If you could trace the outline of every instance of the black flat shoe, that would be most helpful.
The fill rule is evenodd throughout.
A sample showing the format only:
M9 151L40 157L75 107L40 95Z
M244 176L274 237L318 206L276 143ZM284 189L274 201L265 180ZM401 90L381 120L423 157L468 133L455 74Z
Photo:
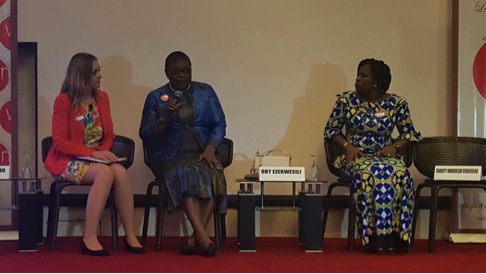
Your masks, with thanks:
M81 249L82 254L93 256L110 256L110 252L104 249L98 250L92 250L88 248L85 244L83 239L81 239L80 247Z
M400 237L398 233L394 232L391 232L389 240L387 249L388 253L395 254L400 254L407 253L409 250L409 246L408 241L403 241Z
M185 241L181 241L179 245L179 250L180 254L185 255L192 255L196 253L197 247L197 243L193 243L195 244L191 246L187 240L183 240Z
M126 248L126 250L131 253L140 254L141 254L145 253L145 249L142 247L134 247L130 245L126 239L126 237L124 241Z
M398 254L402 254L410 252L410 246L408 242L408 241L399 240L397 243L394 254L395 253Z
M385 247L381 246L376 246L373 248L373 252L377 254L384 254L388 253L388 251Z
M215 256L218 248L217 247L215 244L211 243L208 248L203 250L202 253L203 256L207 257L211 257Z
M373 252L377 254L385 254L388 252L387 249L387 237L384 235L377 236L373 235L370 238L371 247Z

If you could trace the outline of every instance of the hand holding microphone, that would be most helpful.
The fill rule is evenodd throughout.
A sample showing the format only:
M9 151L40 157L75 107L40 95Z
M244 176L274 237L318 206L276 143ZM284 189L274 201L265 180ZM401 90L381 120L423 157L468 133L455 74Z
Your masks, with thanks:
M174 114L174 113L180 106L180 102L179 102L182 97L182 91L175 91L175 96L168 101L168 105L167 107L166 114L165 115L160 117L159 119L159 123L163 124L167 124L170 120ZM161 98L162 101L167 102L168 96L164 94Z
M166 115L170 118L172 117L174 113L180 106L180 102L179 102L182 97L182 91L174 91L175 93L174 98L169 101L169 104L167 109L167 113Z

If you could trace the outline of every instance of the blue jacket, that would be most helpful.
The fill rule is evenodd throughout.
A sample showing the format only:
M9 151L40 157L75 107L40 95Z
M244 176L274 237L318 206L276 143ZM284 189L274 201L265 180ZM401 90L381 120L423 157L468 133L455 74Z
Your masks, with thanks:
M170 160L176 155L181 145L181 128L184 126L179 119L171 119L164 132L157 134L155 130L155 125L160 117L165 116L168 105L167 96L171 98L175 97L173 92L166 84L148 94L144 105L139 133L139 136L143 141L151 160ZM226 132L226 125L225 116L222 107L216 94L212 87L208 84L197 82L191 82L191 88L193 91L193 100L192 105L195 117L193 122L190 126L195 134L197 139L203 148L210 144L217 148L225 136Z

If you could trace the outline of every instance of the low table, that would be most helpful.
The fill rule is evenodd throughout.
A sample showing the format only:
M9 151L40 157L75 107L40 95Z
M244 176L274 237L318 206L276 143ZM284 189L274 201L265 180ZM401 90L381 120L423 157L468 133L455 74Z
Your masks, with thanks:
M256 252L255 222L255 209L260 211L271 210L299 210L299 243L305 245L307 252L322 252L322 217L323 195L321 192L321 185L328 182L323 180L290 181L267 182L256 179L239 179L235 181L240 183L240 190L238 193L238 224L237 231L239 247L240 252ZM282 207L265 207L264 201L265 193L264 189L265 183L292 183L292 204L290 208ZM253 183L260 183L261 189L260 197L261 201L259 206L255 208L257 194L253 193ZM301 182L301 191L299 192L300 208L296 207L296 184Z

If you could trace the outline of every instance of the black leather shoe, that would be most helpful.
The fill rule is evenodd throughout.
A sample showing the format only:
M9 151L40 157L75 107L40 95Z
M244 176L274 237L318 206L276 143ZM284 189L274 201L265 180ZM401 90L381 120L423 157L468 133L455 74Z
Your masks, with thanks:
M211 243L208 248L203 250L202 253L203 256L207 257L211 257L215 256L218 248L217 247L215 244Z
M104 249L98 250L92 250L88 248L85 244L83 239L81 239L80 247L81 249L82 254L93 256L110 256L110 252Z
M124 241L126 248L127 251L131 253L140 254L141 254L145 253L145 249L142 247L134 247L130 245L126 239L125 237Z
M180 254L185 255L192 255L196 253L197 247L197 242L192 245L191 246L187 240L183 240L185 241L181 241L179 245L179 250Z

